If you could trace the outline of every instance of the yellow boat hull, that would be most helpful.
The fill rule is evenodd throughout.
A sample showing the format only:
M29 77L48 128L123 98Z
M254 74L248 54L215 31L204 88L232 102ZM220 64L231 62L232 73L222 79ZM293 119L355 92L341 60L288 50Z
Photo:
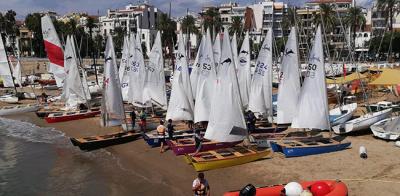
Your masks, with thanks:
M257 153L244 156L230 158L228 159L215 160L198 162L193 159L192 159L190 155L185 155L185 159L187 163L192 164L195 169L197 172L216 169L234 166L243 164L255 161L268 156L271 155L271 150L267 149L269 150L262 151Z

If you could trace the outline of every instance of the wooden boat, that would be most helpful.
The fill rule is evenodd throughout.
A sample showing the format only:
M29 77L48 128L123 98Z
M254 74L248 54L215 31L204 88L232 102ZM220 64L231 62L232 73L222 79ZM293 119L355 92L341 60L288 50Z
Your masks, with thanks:
M318 181L306 181L300 182L304 190L307 189L317 182L323 182L327 184L330 188L330 192L325 195L326 196L347 196L348 194L348 189L346 185L342 182L341 181L327 180L320 180ZM270 186L258 187L256 189L256 196L281 196L285 185L281 185L274 185ZM224 193L224 196L239 196L239 191L230 191L232 192L228 192Z
M165 136L163 136L158 134L157 130L155 130L145 133L143 133L143 139L146 141L149 146L154 147L158 147L161 145L161 141L163 141L163 139L168 139L168 135L167 132ZM194 133L193 134L193 130L177 130L179 131L174 131L173 138L174 140L179 139L193 137ZM204 133L205 130L200 130Z
M86 118L90 118L100 114L100 112L99 110L95 111L89 110L81 110L79 111L70 112L56 113L52 113L48 115L45 119L47 123L55 123L69 121L77 120Z
M9 106L5 106L0 108L0 116L7 115L11 115L23 113L29 112L33 112L37 111L40 107L39 105L33 104L29 104L27 105L23 105Z
M390 116L392 112L392 109L388 109L377 112L369 113L368 113L358 118L354 119L342 124L337 125L332 127L333 131L337 134L345 134L365 129L367 129L373 124Z
M335 126L346 122L351 118L357 107L357 103L353 103L351 104L343 105L343 106L336 108L333 109L329 111L329 116L331 124L331 126Z
M87 150L87 151L105 147L129 142L135 140L141 136L141 134L140 133L136 133L133 131L129 131L127 132L121 132L110 134L105 135L95 136L80 138L70 138L71 141L74 146L78 146L81 150Z
M208 151L199 153L193 157L193 154L185 155L186 162L190 163L194 167L196 171L203 171L222 168L243 164L261 159L266 157L270 155L271 151L270 149L253 147L247 148L240 146L236 146L234 147Z
M56 80L54 79L40 79L36 81L39 83L39 84L44 86L45 85L56 85Z
M283 153L287 157L295 157L327 153L344 150L350 146L352 142L344 141L340 141L343 139L336 137L338 138L319 138L300 140L294 140L272 141L270 142L272 150L275 152L279 152Z
M185 139L169 140L166 141L168 145L175 155L181 155L193 153L196 151L195 142L193 138L183 138ZM243 141L229 142L220 142L205 140L202 144L201 151L206 151L219 149L224 148L228 148L236 145L242 142Z
M46 85L42 87L46 90L58 90L59 89L57 85Z
M14 103L18 103L19 100L18 97L17 97L13 95L3 95L5 96L0 96L0 101L2 102L16 104Z
M288 128L288 126L284 126L280 125L281 126L271 127L260 127L256 128L253 132L252 130L251 133L278 133L284 131Z
M63 113L66 111L61 110L57 107L58 108L43 108L35 112L36 116L40 118L44 118L49 116L51 114ZM100 111L100 107L94 107L90 109L92 110L90 111Z
M396 140L400 139L400 118L399 116L395 116L397 117L388 118L380 121L372 125L371 126L370 128L374 135L376 137L387 140Z
M284 140L298 140L307 139L320 138L323 136L318 133L316 134L311 134L311 136L305 132L292 132L288 133L272 133L256 134L252 134L249 136L250 142L255 143L256 143L258 147L271 147L270 143L271 141Z

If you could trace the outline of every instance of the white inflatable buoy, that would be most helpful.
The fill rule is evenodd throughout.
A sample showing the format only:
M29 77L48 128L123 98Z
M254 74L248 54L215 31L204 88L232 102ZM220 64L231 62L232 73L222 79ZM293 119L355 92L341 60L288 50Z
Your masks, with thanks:
M397 141L395 144L395 146L400 147L400 141Z
M367 159L367 157L368 157L366 148L364 146L360 146L359 151L360 157L363 159Z
M303 191L303 189L301 185L299 183L295 182L291 182L284 186L286 196L300 196L300 195Z

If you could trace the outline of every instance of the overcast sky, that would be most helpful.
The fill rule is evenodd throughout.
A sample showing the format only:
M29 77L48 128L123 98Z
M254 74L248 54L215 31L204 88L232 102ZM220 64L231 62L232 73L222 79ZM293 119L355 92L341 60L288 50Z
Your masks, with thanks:
M144 1L132 0L0 0L0 11L3 12L10 9L17 11L19 20L23 18L29 13L33 12L50 10L62 15L73 11L86 12L90 14L97 15L98 10L101 15L105 13L107 9L114 9L121 8L130 3L136 4L138 2L142 2ZM226 3L235 0L171 0L172 4L172 16L180 16L185 14L187 9L197 12L204 6L209 5L218 5L222 3ZM169 12L169 0L148 0L149 4L152 4L159 8L164 12ZM301 6L306 0L276 0L279 1L283 1L290 4ZM255 3L261 0L236 0L241 5L246 5ZM373 0L357 0L357 5L369 6Z

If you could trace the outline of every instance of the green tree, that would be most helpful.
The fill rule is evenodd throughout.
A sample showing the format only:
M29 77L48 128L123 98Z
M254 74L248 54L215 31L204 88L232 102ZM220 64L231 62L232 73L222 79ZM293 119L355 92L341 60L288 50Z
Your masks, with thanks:
M211 7L202 15L203 19L203 25L205 29L210 29L211 35L213 38L214 36L214 31L219 33L222 28L222 24L220 16L220 14L217 8L213 7Z
M125 30L121 27L115 27L112 35L113 36L113 40L115 45L115 51L118 56L119 56L122 50L123 42L125 34Z
M377 0L377 6L378 10L382 11L385 15L387 21L388 19L389 23L389 30L392 31L393 31L393 19L394 15L399 13L400 1L398 0Z
M89 49L89 53L92 54L93 54L94 50L93 45L93 29L97 27L97 25L95 19L92 17L87 17L86 26L88 28L89 32L89 43L88 45Z
M236 32L240 38L243 33L243 25L242 20L239 16L236 16L232 17L232 22L229 28L229 34L232 35Z
M169 54L168 54L170 58L173 58L173 46L176 42L177 38L175 31L176 27L176 22L172 21L169 17L168 15L163 13L163 14L160 15L157 25L157 29L161 32L161 38L163 47L168 47L170 52Z
M366 21L366 20L363 13L361 8L359 7L351 7L350 9L349 7L347 14L344 19L345 24L348 26L353 34L352 35L352 47L354 50L355 46L355 41L357 28L360 29L365 25Z
M325 31L327 34L333 32L333 31L336 26L337 22L336 17L336 13L332 5L327 4L323 3L324 4L320 4L320 13L314 15L314 24L319 25L321 24L321 17L324 23ZM322 14L322 18L321 16Z
M25 19L25 23L27 28L33 33L32 45L32 49L36 57L45 57L44 45L42 33L41 28L41 15L38 13L34 13L32 14L28 14Z

